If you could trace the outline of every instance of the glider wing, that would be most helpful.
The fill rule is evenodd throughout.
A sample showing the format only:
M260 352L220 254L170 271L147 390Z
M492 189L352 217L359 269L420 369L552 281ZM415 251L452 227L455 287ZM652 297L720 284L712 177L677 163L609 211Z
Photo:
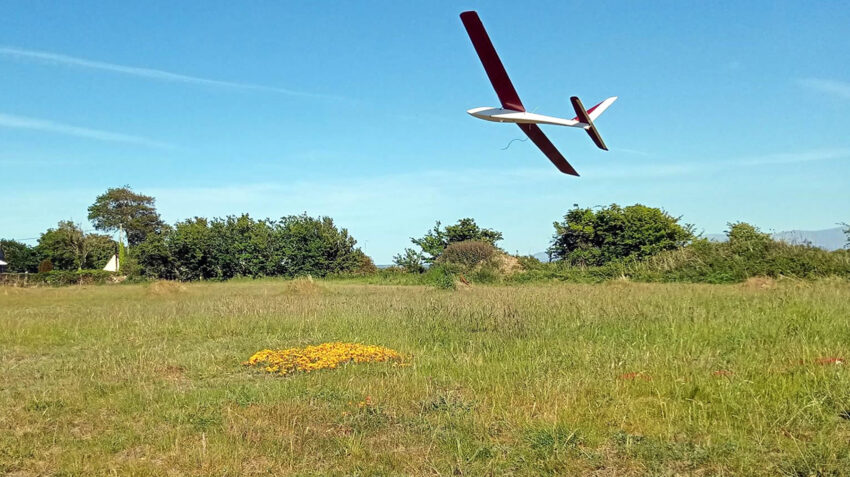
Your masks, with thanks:
M567 161L536 124L518 123L518 126L561 172L571 175L580 176L577 172Z
M520 100L514 87L511 82L501 61L497 54L483 25L475 11L462 12L460 17L487 74L504 108L522 112L526 110Z

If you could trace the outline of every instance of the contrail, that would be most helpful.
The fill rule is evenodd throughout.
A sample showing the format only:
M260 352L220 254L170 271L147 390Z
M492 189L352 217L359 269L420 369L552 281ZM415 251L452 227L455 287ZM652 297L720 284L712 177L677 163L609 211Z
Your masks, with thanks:
M807 78L799 80L799 83L804 86L820 91L834 95L844 99L850 99L850 83L836 80L815 78Z
M217 80L187 75L156 69L121 65L65 55L50 52L24 49L6 46L0 46L0 55L16 59L33 60L49 63L93 69L157 80L248 90L265 91L294 96L327 99L344 99L336 96L294 90L257 84Z
M110 142L119 142L136 144L151 147L171 149L175 146L165 143L156 141L142 137L64 124L42 119L25 117L0 113L0 127L34 130L61 134Z

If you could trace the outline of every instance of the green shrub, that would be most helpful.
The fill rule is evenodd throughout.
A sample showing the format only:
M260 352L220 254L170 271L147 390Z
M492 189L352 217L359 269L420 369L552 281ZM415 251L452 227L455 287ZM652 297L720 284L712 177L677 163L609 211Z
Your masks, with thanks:
M555 231L549 251L554 258L578 265L598 266L617 260L645 258L666 250L674 250L690 242L693 237L693 226L679 224L679 219L660 209L637 204L625 207L612 204L595 210L576 206L566 214L563 221L554 223Z
M844 251L831 252L807 245L792 245L758 237L753 241L741 241L720 243L701 240L681 249L662 253L643 261L630 264L625 267L625 274L641 281L677 281L719 283L741 282L753 276L812 278L831 276L841 276L850 278L850 256Z
M448 244L438 259L436 263L446 263L458 265L466 269L470 269L492 258L496 252L496 248L491 244L485 241L470 240Z
M443 263L441 264L437 264L429 268L425 275L428 283L433 286L440 289L452 290L456 289L456 280L461 271L457 265L448 263Z
M408 273L414 273L418 274L426 272L426 268L424 264L424 257L421 253L411 248L406 248L403 253L395 255L393 258L394 267L402 270Z
M534 270L541 269L547 264L533 256L529 255L527 256L516 256L516 258L523 270Z
M440 221L437 221L433 229L429 230L422 238L411 238L412 243L421 249L425 263L433 264L437 259L450 244L467 241L483 241L495 246L496 242L502 240L502 233L496 230L479 227L473 218L462 218L454 225L447 226L442 230Z
M490 284L499 282L502 278L502 274L497 264L494 263L488 260L488 261L480 264L469 272L469 278L472 282Z
M120 274L129 278L135 278L141 276L141 269L137 259L133 257L125 255L124 259L119 262L120 270L119 269Z
M30 284L37 285L39 284L53 286L84 285L109 283L116 274L113 272L101 270L58 271L54 270L49 272L43 273L31 274L28 278Z
M816 247L805 245L793 245L773 240L769 235L746 223L729 224L728 242L714 242L704 239L696 239L686 246L661 252L642 259L632 257L610 261L600 266L581 266L571 265L566 261L536 265L528 261L524 272L508 279L514 282L526 282L542 280L559 280L581 282L597 282L623 277L649 282L681 282L726 283L741 282L758 275L776 278L783 276L809 279L832 276L850 278L850 252L843 250L830 252Z

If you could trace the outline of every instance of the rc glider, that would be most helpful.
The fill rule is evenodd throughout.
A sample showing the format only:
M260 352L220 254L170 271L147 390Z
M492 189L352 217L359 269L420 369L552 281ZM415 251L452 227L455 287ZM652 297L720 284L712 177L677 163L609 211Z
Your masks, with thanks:
M537 124L546 124L581 128L585 130L593 141L600 149L608 150L593 122L618 98L611 97L588 109L584 108L579 98L574 96L570 98L576 115L573 119L567 119L548 116L527 112L519 98L493 45L475 10L461 13L460 17L488 76L500 100L502 107L480 107L466 111L472 116L489 121L515 123L562 173L578 176L576 171L543 133Z

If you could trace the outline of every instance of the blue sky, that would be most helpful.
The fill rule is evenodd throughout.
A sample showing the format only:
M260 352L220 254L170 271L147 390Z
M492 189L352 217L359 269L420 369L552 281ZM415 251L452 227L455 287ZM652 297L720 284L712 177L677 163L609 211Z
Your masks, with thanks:
M438 219L447 224L467 215L504 233L503 248L528 254L545 250L553 225L572 205L643 204L658 206L709 233L723 231L728 221L746 220L768 230L829 228L850 219L850 36L850 9L839 2L542 2L520 7L517 2L113 2L20 1L0 3L0 211L0 237L33 238L63 218L86 223L86 208L105 188L124 185L155 196L160 212L169 223L191 216L221 216L246 212L258 218L303 213L333 216L378 263L386 263ZM530 142L508 142L523 135L515 126L474 120L465 109L499 105L457 15L467 9L477 9L526 107L541 114L573 117L568 97L578 94L588 106L612 94L621 97L596 123L612 151L600 152L580 130L544 126L545 132L582 175L580 179L560 174Z

